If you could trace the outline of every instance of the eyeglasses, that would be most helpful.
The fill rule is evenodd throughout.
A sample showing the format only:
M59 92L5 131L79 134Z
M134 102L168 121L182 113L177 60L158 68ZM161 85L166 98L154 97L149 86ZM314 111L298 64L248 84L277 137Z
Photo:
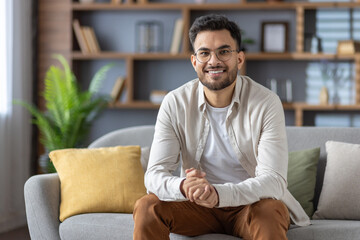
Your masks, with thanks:
M210 50L206 50L200 49L193 54L195 55L197 60L201 63L205 63L209 61L211 58L211 52L214 52L218 60L223 61L223 62L228 61L231 57L233 52L237 52L236 50L232 50L229 48L219 48L221 49L216 49L212 51Z

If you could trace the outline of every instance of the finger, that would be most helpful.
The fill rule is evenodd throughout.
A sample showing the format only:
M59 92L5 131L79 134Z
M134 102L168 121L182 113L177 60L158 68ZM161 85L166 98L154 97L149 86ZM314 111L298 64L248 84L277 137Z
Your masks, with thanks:
M194 168L189 168L191 169L186 169L185 172L187 174L192 171L196 169Z
M197 204L208 208L212 208L216 206L217 204L218 199L217 198L217 194L215 190L211 188L210 194L206 200L200 200L198 199L194 202Z
M199 188L200 188L202 192L200 193L204 192L206 185L210 185L209 184L206 179L202 178L198 178L190 177L192 178L187 178L185 179L182 187L186 196L189 200L193 201L194 199L193 195L195 191Z
M202 181L194 181L196 182L192 182L189 186L188 193L188 198L192 201L193 201L199 197L205 190L205 188L207 184Z
M193 198L195 201L199 199L199 197L203 195L203 194L206 190L202 188L198 188L193 194Z
M202 171L195 169L191 171L189 171L186 175L186 177L193 177L204 178L206 175L206 173Z
M194 202L195 200L195 195L194 195L197 191L198 193L196 194L200 194L204 191L204 187L202 186L197 185L190 187L188 193L188 197L191 202Z
M197 198L202 201L203 201L207 199L210 195L211 193L210 186L206 185L208 186L205 186L204 192L201 194L202 195Z

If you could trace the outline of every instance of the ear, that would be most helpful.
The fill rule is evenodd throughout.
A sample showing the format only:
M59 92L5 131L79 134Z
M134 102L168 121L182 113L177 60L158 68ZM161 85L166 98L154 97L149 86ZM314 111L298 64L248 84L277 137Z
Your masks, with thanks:
M240 70L243 65L245 61L245 55L243 51L240 51L237 55L238 66L238 70Z
M191 56L191 62L194 69L196 70L196 57L193 53Z

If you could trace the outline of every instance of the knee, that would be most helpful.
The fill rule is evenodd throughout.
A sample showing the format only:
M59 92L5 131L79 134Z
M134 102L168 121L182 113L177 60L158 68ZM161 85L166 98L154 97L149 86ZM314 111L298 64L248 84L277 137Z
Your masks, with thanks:
M152 194L148 194L144 196L136 201L134 207L134 211L139 208L149 207L150 206L155 205L160 202L159 198L156 195Z
M157 209L161 204L161 202L157 196L153 194L148 194L141 198L136 201L134 208L133 216L135 224L139 227L142 226L149 226L156 220L158 216L156 208Z
M248 219L250 227L250 234L252 237L252 239L287 239L286 235L290 222L288 210L285 204L279 200L269 199L265 199L253 204L251 207L251 211L250 218Z
M148 194L137 200L134 206L134 213L133 211L134 219L138 214L139 216L144 215L148 216L152 209L154 209L156 205L159 205L161 201L159 199L156 195L152 194Z
M263 199L258 202L254 203L251 207L251 212L252 218L258 218L264 220L276 221L278 218L278 220L289 221L289 214L288 210L286 206L282 201L273 199Z

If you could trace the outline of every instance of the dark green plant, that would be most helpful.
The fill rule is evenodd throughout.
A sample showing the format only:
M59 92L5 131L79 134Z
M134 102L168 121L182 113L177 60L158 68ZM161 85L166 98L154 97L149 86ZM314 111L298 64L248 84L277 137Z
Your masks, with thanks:
M53 66L48 69L45 79L45 88L43 94L45 101L45 111L41 111L35 106L22 101L15 101L15 103L23 106L32 114L33 118L32 122L37 126L40 132L40 140L47 152L58 149L71 148L79 147L84 139L88 135L91 124L96 116L106 107L109 100L109 96L99 95L98 92L107 73L113 64L109 64L102 67L93 77L90 83L89 89L85 91L81 91L79 87L75 76L71 70L65 58L61 55L57 54L53 56L62 63L63 69ZM54 172L55 170L50 162L49 171Z
M254 39L245 37L245 31L243 30L241 30L242 40L241 45L242 49L240 50L244 51L248 50L246 48L247 45L251 45L255 43L255 40Z

